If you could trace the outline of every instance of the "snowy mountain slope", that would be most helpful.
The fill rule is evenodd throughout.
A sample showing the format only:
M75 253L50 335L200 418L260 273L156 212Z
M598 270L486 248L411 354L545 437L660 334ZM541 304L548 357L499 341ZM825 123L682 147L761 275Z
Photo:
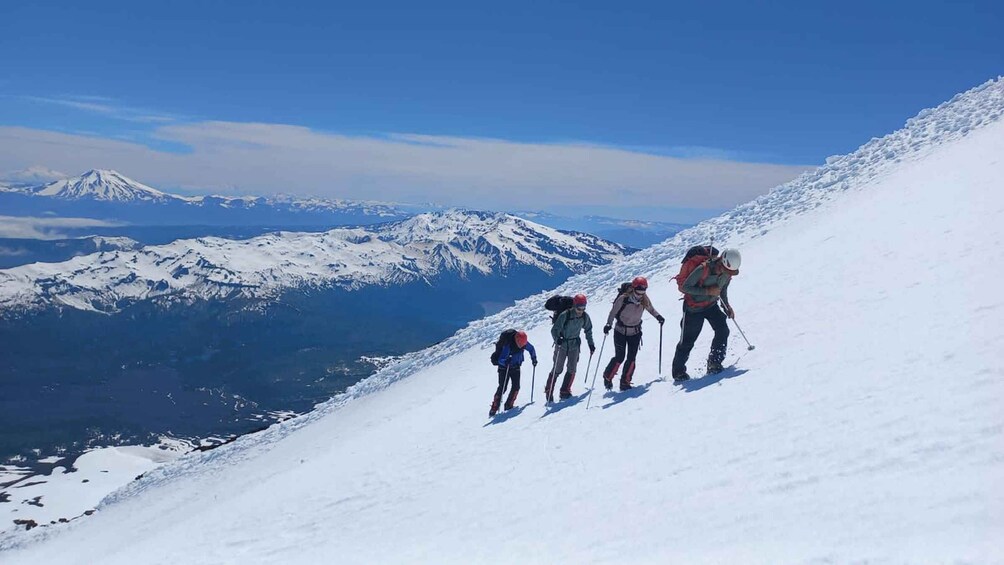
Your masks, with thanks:
M1004 274L985 253L1004 244L1004 199L999 191L1004 149L1004 82L989 83L913 120L906 127L724 216L610 266L573 278L560 289L589 291L593 317L602 317L616 283L639 273L649 274L654 304L672 319L679 306L670 278L687 246L708 241L742 247L746 261L730 292L741 324L758 348L749 354L737 338L728 357L738 369L679 388L656 380L658 335L650 319L635 381L642 387L630 394L595 394L588 412L582 400L546 410L539 390L529 406L529 365L518 413L490 424L484 418L494 385L486 346L505 325L525 325L542 354L538 390L549 365L543 296L529 299L377 374L312 413L207 454L188 456L150 473L106 501L98 513L63 530L35 531L17 539L50 538L3 554L9 563L231 563L318 562L553 563L1004 562L999 550L1003 513L1004 371L998 353L1004 330L996 321L1004 300L986 286ZM710 344L707 329L691 358L694 369ZM664 366L677 332L666 326Z
M36 189L33 193L38 196L44 196L65 199L79 199L86 198L105 201L117 201L121 202L183 200L181 197L165 193L128 178L115 171L94 169L86 172L80 176L51 182Z
M68 260L73 257L102 251L125 250L131 250L141 247L141 243L131 238L119 236L90 236L84 237L57 239L0 238L0 269L10 268L41 261L52 262Z
M0 314L13 315L54 306L112 313L133 302L156 298L185 301L236 298L270 299L289 289L309 287L338 287L351 290L374 285L384 286L431 280L449 271L464 276L474 272L503 275L515 267L529 267L549 273L560 266L574 273L624 256L627 249L587 234L565 233L503 214L456 211L438 214L422 214L401 222L366 227L334 229L320 234L282 232L239 241L216 238L177 241L126 252L115 251L78 257L62 263L38 263L0 271Z

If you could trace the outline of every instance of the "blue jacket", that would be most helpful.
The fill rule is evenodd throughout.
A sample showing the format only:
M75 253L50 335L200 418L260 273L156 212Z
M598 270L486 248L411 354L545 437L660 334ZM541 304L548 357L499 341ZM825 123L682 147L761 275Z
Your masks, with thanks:
M537 362L536 352L531 343L527 342L525 349L516 348L513 352L508 344L504 345L499 356L499 367L514 366L521 366L524 360L524 349L528 351L534 364Z

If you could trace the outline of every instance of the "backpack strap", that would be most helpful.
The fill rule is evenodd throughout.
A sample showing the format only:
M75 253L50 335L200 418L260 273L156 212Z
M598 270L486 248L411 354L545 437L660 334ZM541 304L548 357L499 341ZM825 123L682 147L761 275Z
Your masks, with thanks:
M620 319L621 314L626 307L628 303L629 293L625 293L620 296L620 298L623 298L622 304L614 317L616 322L624 326Z

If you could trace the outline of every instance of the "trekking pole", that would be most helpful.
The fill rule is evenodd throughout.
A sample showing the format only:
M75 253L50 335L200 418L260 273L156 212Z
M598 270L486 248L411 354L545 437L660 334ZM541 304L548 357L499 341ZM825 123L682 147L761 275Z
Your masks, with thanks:
M585 378L588 379L588 375L593 357L593 353L591 351L587 364L587 368L585 374Z
M662 379L662 361L663 339L663 325L664 324L660 323L660 334L659 345L658 368L658 372L660 380Z
M602 341L598 361L596 367L595 367L589 394L587 401L586 409L588 410L591 400L592 392L595 387L595 383L596 377L598 373L599 367L602 361L602 354L605 346L605 342L607 338L607 334L604 334L604 337Z
M531 404L533 403L533 399L535 384L535 375L536 365L535 363L532 367L531 395L530 402Z
M507 364L506 368L506 372L504 377L503 386L503 397L508 387L509 379L509 372L511 365Z
M552 345L553 354L552 357L552 369L548 376L545 386L545 395L549 394L553 396L553 388L556 384L557 372L557 367L558 345L556 341ZM545 398L545 402L547 402L549 398ZM549 389L551 393L548 393Z

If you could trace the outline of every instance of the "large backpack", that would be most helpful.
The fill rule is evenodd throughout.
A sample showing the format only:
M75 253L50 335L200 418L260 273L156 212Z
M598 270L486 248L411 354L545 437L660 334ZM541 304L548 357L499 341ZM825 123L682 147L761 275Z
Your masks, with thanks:
M676 280L678 288L683 295L684 302L687 307L700 309L711 305L717 302L717 298L709 301L700 301L694 300L692 296L683 291L684 284L688 277L697 269L703 269L703 273L698 282L703 282L710 273L710 269L709 260L719 255L718 249L712 246L694 246L689 249L683 258L680 271L672 280Z
M615 296L614 303L616 303L616 300L623 296L627 294L632 290L633 286L631 282L625 282L621 283ZM628 301L625 299L617 312L613 318L618 322L620 322L620 316L625 308L628 304Z
M501 332L501 333L495 345L494 351L491 355L490 358L492 365L498 366L501 353L505 345L509 345L510 352L514 352L518 348L515 339L517 331L518 330L510 328Z
M573 307L574 302L572 297L568 296L555 295L547 299L544 306L546 310L553 312L551 318L552 324L561 313Z

